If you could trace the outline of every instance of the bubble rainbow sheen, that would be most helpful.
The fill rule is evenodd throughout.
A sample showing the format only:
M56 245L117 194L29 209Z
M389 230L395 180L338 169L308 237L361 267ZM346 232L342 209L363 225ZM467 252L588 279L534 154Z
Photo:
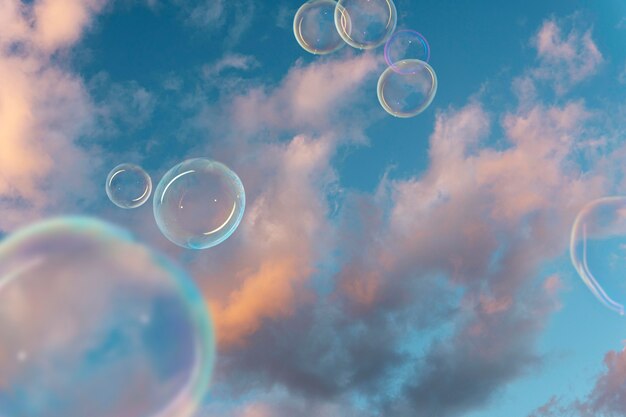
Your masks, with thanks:
M605 290L597 279L596 274L590 266L591 246L598 247L602 242L609 245L602 247L601 253L608 253L616 246L623 246L626 242L626 197L620 196L612 196L594 200L585 205L578 214L573 224L570 237L570 255L571 261L579 276L595 297L607 308L619 314L624 315L624 305L614 300ZM613 262L616 256L604 263ZM623 252L617 255L623 259ZM622 271L618 271L619 276L623 275Z
M339 0L335 12L335 25L339 34L348 45L358 49L372 49L384 44L394 31L397 23L397 12L393 0Z
M74 417L192 417L207 389L213 367L215 344L211 321L201 294L188 276L169 261L133 239L129 233L117 227L92 218L71 217L48 220L28 227L6 238L0 246L0 416Z
M240 224L245 210L245 192L242 182L235 172L222 163L206 158L197 158L184 161L171 168L161 179L155 190L153 206L154 216L160 230L168 239L179 246L191 249L205 249L218 245L230 237Z
M293 24L294 36L301 47L312 54L323 55L331 53L345 46L345 43L337 31L334 21L334 15L337 2L333 0L310 0L303 4L298 10L295 15Z

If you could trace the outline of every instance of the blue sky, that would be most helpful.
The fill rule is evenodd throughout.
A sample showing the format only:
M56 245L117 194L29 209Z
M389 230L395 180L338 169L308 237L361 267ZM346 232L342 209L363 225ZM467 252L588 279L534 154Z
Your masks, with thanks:
M22 3L0 0L0 210L0 237L38 219L61 214L89 214L127 227L144 242L178 261L200 285L217 327L218 355L212 389L198 417L333 416L551 417L626 414L625 320L602 306L578 278L567 253L570 226L582 205L596 198L625 193L626 2L615 0L588 2L567 0L514 2L396 1L398 28L415 29L427 37L439 85L433 105L414 119L396 119L384 113L376 98L376 80L382 69L382 47L365 53L346 47L329 56L314 56L301 49L293 36L292 21L301 1L71 0L65 18L49 22L31 7L55 4L55 0ZM246 187L248 206L241 227L228 241L209 251L182 251L163 238L155 226L150 203L133 211L120 211L108 201L102 185L109 170L123 161L142 165L156 182L173 164L199 155L218 159L237 171ZM597 273L618 293L618 271L597 263ZM31 24L20 23L30 12Z

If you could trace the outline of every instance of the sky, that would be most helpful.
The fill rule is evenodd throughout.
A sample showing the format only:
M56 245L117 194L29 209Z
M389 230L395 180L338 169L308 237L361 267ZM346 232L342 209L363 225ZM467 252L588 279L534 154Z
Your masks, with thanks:
M301 1L205 0L0 0L0 238L40 219L62 215L91 215L121 226L183 267L200 287L216 330L217 358L210 388L197 417L328 417L497 417L626 416L626 321L596 301L571 264L568 251L571 226L581 207L597 198L626 194L626 4L622 0L526 2L427 0L397 0L398 28L417 30L428 39L439 91L430 107L416 118L397 119L384 112L376 97L376 80L385 68L382 48L364 52L347 47L325 57L308 54L294 40L292 22ZM237 172L246 189L246 211L239 229L221 245L204 251L183 250L162 237L154 221L151 203L134 210L121 210L108 201L103 184L110 169L125 161L143 166L155 182L173 165L196 156L219 160ZM597 262L596 275L610 283L615 299L626 302L619 271Z

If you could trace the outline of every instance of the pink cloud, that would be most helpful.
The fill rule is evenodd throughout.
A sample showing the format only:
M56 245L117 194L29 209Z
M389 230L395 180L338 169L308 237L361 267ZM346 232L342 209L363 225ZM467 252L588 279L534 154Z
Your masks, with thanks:
M545 21L534 39L534 43L537 49L540 66L533 71L533 75L538 79L549 80L554 83L555 88L558 93L564 93L574 85L596 74L604 61L603 56L593 39L591 29L581 30L577 27L578 21L574 18L569 19L574 22L574 27L564 35L562 23L553 19Z
M35 27L35 32L33 38L37 45L47 52L53 52L58 49L71 45L77 41L85 28L89 25L94 14L98 13L104 6L107 0L41 0L34 3L33 12Z
M278 88L268 91L261 88L253 89L246 94L236 98L232 104L232 110L235 116L234 123L240 128L249 133L261 126L278 127L282 128L295 127L305 128L326 127L330 118L343 110L347 103L357 103L362 94L360 94L364 81L376 74L376 70L380 68L381 61L371 54L362 55L314 63L306 66L298 65L292 68ZM373 79L370 88L375 91L375 83Z
M204 285L215 318L218 340L222 346L244 342L246 337L255 332L265 319L277 319L292 314L304 286L316 269L324 234L328 233L327 208L319 196L322 188L335 180L329 161L335 146L332 138L311 138L304 136L297 136L288 144L261 145L259 163L271 164L262 179L247 183L246 179L261 167L244 169L239 171L251 197L243 222L238 231L239 245L219 271L212 273L199 272L198 277ZM193 267L201 272L203 263Z

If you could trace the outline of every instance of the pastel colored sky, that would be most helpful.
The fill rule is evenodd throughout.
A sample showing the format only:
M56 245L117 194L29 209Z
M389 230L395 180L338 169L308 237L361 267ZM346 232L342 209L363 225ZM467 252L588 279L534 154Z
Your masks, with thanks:
M568 258L569 229L582 205L598 197L626 194L626 3L622 0L495 1L397 0L398 27L417 30L428 39L440 86L433 104L417 118L402 120L386 115L376 99L376 80L385 67L381 48L363 53L347 47L325 57L310 55L298 46L290 26L301 1L207 0L0 0L0 235L39 219L62 214L95 215L126 227L146 242L179 262L201 287L217 328L218 357L211 390L198 417L373 417L540 417L626 415L626 320L603 307L581 282ZM248 205L241 227L225 243L206 251L191 252L175 247L157 231L150 204L128 212L110 204L103 187L108 171L123 161L141 165L157 180L172 166L190 156L215 158L237 171L246 188Z

